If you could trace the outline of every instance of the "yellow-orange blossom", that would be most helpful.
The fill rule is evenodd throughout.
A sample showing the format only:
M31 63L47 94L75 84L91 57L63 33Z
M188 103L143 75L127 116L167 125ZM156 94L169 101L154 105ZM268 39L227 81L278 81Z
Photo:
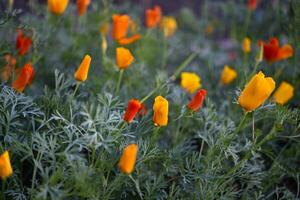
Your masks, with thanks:
M275 88L275 84L274 80L270 77L265 77L265 75L261 72L259 72L259 73L253 76L249 82L245 87L238 99L238 101L241 107L243 107L245 111L250 112L254 110L259 107L262 103L264 103L271 94Z

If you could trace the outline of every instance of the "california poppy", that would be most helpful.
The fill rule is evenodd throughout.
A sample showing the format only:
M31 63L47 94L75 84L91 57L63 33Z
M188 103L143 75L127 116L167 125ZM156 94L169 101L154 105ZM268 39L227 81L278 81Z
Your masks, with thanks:
M182 72L181 75L181 87L185 89L186 91L190 93L194 93L195 91L201 87L200 81L201 81L200 77L195 73L186 72Z
M200 89L189 103L188 106L189 109L195 112L201 108L205 99L207 92L205 89Z
M136 115L139 111L141 107L142 107L140 102L139 101L135 99L131 99L128 103L127 108L124 114L123 118L126 122L131 123Z
M10 159L8 151L6 151L0 155L0 177L1 179L5 179L10 176L12 175L13 171L10 161Z
M248 53L251 52L251 42L250 38L246 37L243 39L242 48L242 49L244 53Z
M48 7L49 11L53 13L54 14L59 15L63 14L69 2L69 0L48 0Z
M157 26L160 22L162 14L160 6L156 6L152 9L147 9L145 12L145 23L148 28L153 28Z
M161 96L157 96L155 99L153 107L153 112L154 110L153 117L153 121L155 126L166 126L168 123L168 101L164 98Z
M120 69L124 69L128 68L128 67L134 60L134 58L129 49L124 48L122 47L118 47L116 50L116 63L119 68Z
M86 80L88 75L89 70L91 61L91 57L89 55L85 55L85 56L77 70L74 75L74 78L78 81L82 82Z
M134 42L140 39L141 36L139 34L135 34L130 37L127 37L128 30L130 26L131 22L131 18L127 15L116 15L116 14L112 16L113 23L112 26L112 38L122 45L126 45Z
M262 41L259 41L259 46L262 45L263 45L263 53L264 59L268 62L274 62L283 60L288 58L292 56L293 54L293 49L291 45L287 44L286 44L281 47L279 46L279 42L277 38L274 37L270 39L269 43L266 43Z
M177 28L177 23L175 18L173 17L163 17L163 19L161 21L160 26L163 30L164 36L167 37L171 37L175 32Z
M88 6L89 6L90 2L90 0L77 0L77 11L79 16L81 16L85 14Z
M16 40L16 47L18 50L18 55L21 56L22 56L28 52L31 45L32 45L32 41L30 37L25 36L22 30L18 30L18 32Z
M124 148L123 152L119 161L118 166L121 172L127 174L131 174L134 169L135 164L137 156L138 151L138 147L137 144L130 144Z
M231 83L235 78L236 80L237 74L237 72L233 69L227 65L225 65L222 72L221 76L221 80L222 84L227 85Z
M282 105L286 104L286 102L287 102L293 97L294 93L294 87L290 84L284 81L280 84L280 85L278 89L275 92L273 96L274 101Z
M35 73L34 69L31 63L28 63L22 68L20 73L15 81L13 82L12 87L13 88L19 92L23 92L23 91L27 85L30 85L32 83Z
M238 101L241 107L243 107L245 111L250 112L256 109L257 108L266 101L273 91L275 87L275 83L273 79L270 77L265 77L265 75L261 72L257 73L259 74L254 75L241 93L238 99Z

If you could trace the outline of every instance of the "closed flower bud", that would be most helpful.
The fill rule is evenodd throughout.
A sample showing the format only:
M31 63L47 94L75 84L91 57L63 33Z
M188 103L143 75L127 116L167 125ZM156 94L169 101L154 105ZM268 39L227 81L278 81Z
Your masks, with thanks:
M138 151L138 147L137 144L131 144L127 146L124 149L118 164L118 166L121 172L127 174L131 174L134 169L135 164L137 156Z
M231 83L232 81L236 79L237 75L237 72L233 69L231 68L227 65L225 65L221 75L221 80L222 84L226 85Z
M243 39L243 41L242 48L244 53L250 53L251 51L251 42L250 38L247 37Z
M134 58L130 51L128 49L121 47L120 47L116 49L116 63L119 68L120 69L124 69L128 68L128 67L134 60Z
M10 159L8 151L6 151L1 155L0 156L0 178L2 179L6 179L8 177L12 175L13 171L10 161Z
M147 9L145 13L145 23L148 28L153 28L157 26L160 22L162 14L160 6L156 6L152 9Z
M32 45L32 41L30 37L25 36L22 30L18 30L18 33L16 41L16 47L18 50L18 55L21 56L25 55L29 50L31 45Z
M287 102L293 97L294 93L294 87L290 84L284 81L280 84L280 85L278 89L275 92L273 96L273 98L275 102L280 104L283 105Z
M188 106L189 109L195 112L199 110L202 106L205 99L207 93L205 89L200 89L189 103Z
M275 83L273 79L270 77L265 77L265 75L261 72L257 73L259 74L254 75L247 85L245 87L238 99L238 101L241 107L243 107L245 111L250 112L256 109L257 108L266 101L273 91L275 87Z
M153 111L154 111L153 117L154 125L157 126L166 126L168 123L168 101L164 98L161 96L157 96L155 99L153 107Z
M80 65L74 75L74 78L78 81L84 82L87 78L88 74L91 61L91 57L88 55L86 55L82 61Z
M185 89L186 91L190 93L194 93L195 91L201 87L200 81L201 81L200 77L197 74L188 72L182 72L181 75L181 87Z
M27 85L31 84L33 80L35 74L34 69L31 63L27 63L22 69L16 80L13 82L12 87L13 88L17 91L19 92L23 92L23 91Z
M163 30L165 38L166 37L171 37L175 32L177 28L177 23L175 18L173 17L163 17L163 18L161 22L161 27Z
M131 99L128 103L127 108L126 110L123 118L126 122L131 123L134 118L141 108L142 107L140 102L139 101L135 99Z
M63 14L68 4L69 0L48 0L48 7L49 11L53 13L54 14L59 15Z
M85 14L88 6L89 6L90 2L90 0L77 0L77 11L79 16L81 16Z

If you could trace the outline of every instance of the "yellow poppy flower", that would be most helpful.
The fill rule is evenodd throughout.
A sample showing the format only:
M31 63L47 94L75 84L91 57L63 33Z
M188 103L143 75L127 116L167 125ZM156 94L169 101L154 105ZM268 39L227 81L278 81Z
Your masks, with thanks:
M177 23L175 18L173 17L163 17L161 23L161 25L160 25L163 30L164 34L165 37L169 37L173 35L175 32L177 28Z
M235 78L236 80L237 74L237 72L233 69L227 65L225 65L221 75L221 80L222 84L227 85L231 83Z
M275 87L275 83L273 79L270 77L265 77L265 75L261 72L257 73L259 74L254 75L247 85L245 87L238 99L240 106L244 108L247 112L251 112L257 108L266 101L273 91Z
M280 85L278 89L275 92L273 97L274 101L282 105L283 105L293 97L294 93L294 87L290 84L284 81L280 84Z
M201 87L200 81L201 81L200 77L197 74L188 72L182 72L181 75L181 87L183 88L190 93L193 93Z
M168 101L164 98L161 96L157 96L155 99L153 107L154 115L153 114L153 119L155 126L166 126L168 123Z

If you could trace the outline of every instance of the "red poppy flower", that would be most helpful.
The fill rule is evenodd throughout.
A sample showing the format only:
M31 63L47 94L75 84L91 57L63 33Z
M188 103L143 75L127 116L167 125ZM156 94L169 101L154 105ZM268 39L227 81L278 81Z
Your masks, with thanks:
M16 41L16 47L18 50L18 55L21 56L22 56L28 52L31 45L32 45L32 41L31 38L25 36L22 30L18 30L18 33Z
M27 63L22 69L16 80L13 82L12 87L13 88L19 92L22 92L25 88L26 86L31 84L33 80L35 74L34 69L31 63Z
M139 111L141 107L141 103L137 100L135 99L131 99L128 103L127 108L126 110L123 118L126 122L131 123L135 116Z
M200 89L189 103L188 106L188 108L195 112L201 108L206 96L207 92L205 89Z
M293 49L291 45L287 44L286 44L281 47L279 46L279 42L277 38L271 38L268 44L262 41L260 41L258 42L259 46L262 45L263 45L263 49L264 59L268 62L274 62L283 60L288 58L292 56L293 54Z

